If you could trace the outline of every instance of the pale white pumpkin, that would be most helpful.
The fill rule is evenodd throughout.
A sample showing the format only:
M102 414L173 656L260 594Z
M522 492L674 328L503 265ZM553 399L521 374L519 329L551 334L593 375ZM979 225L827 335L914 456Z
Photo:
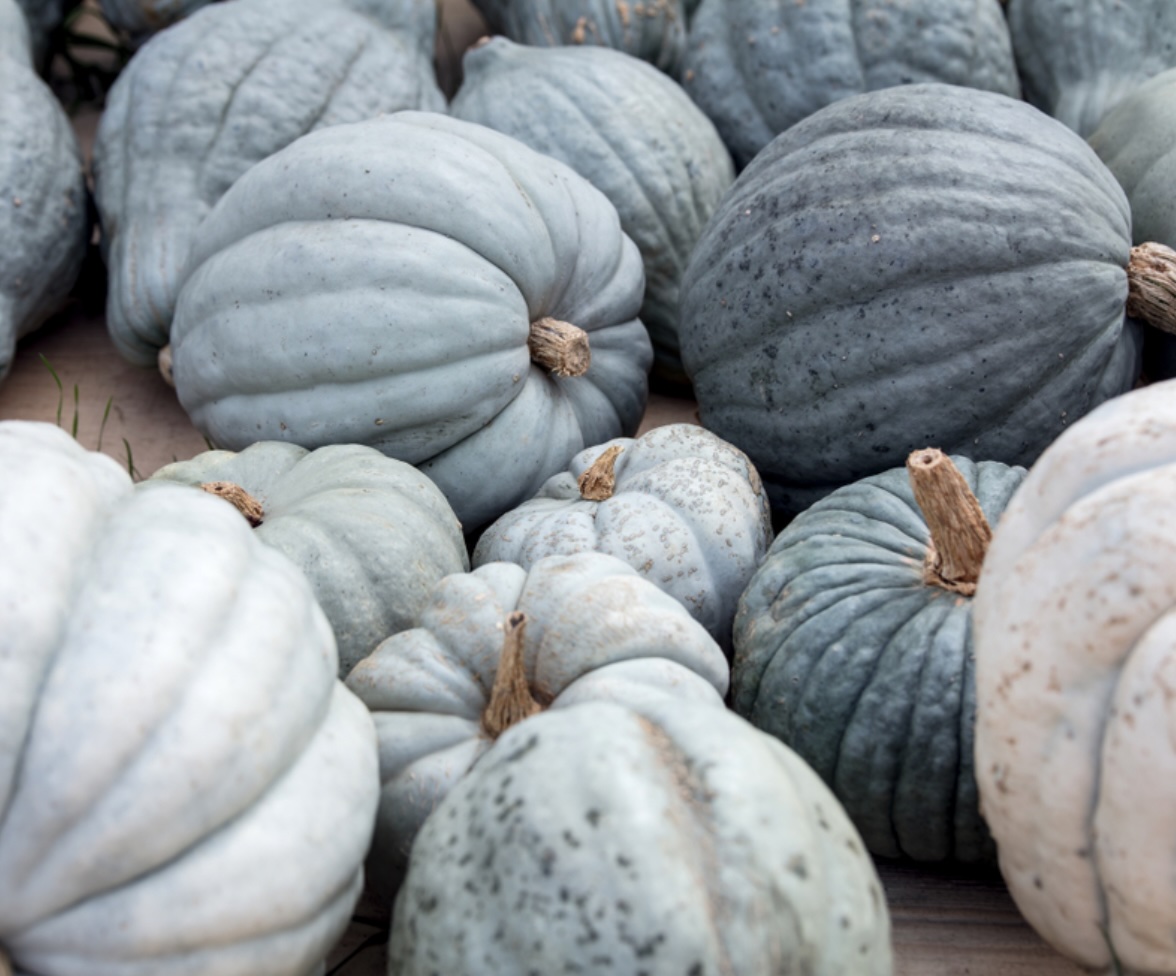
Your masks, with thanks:
M89 452L51 424L0 422L0 969L39 976L294 976L314 972L345 927L362 886L362 864L374 822L378 785L374 726L366 709L338 682L334 637L303 576L287 558L256 539L238 514L219 499L163 482L134 490L129 476L110 458Z
M1166 381L1110 400L1072 426L1043 454L1009 504L995 532L979 583L973 611L977 692L976 767L983 811L997 843L1002 873L1021 911L1046 940L1087 968L1139 974L1176 974L1176 566L1176 383Z

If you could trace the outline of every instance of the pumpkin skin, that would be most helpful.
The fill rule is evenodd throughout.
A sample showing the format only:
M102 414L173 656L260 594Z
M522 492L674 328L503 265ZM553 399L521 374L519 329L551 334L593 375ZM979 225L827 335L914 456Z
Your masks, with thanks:
M605 552L622 560L681 603L728 653L731 646L731 626L738 599L767 551L772 538L771 512L759 476L745 454L707 431L689 423L655 428L637 439L621 438L584 450L573 458L567 470L550 478L536 496L502 516L483 532L472 554L475 567L491 561L510 561L528 568L544 556L589 551ZM605 453L619 448L613 471L616 480L609 496L600 500L584 496L579 481Z
M1171 873L1176 773L1171 689L1176 681L1176 526L1170 504L1176 470L1176 385L1169 381L1140 388L1101 406L1063 434L1034 465L994 534L974 603L977 694L976 764L982 803L998 847L1001 871L1021 912L1046 940L1087 968L1111 969L1136 975L1176 972L1176 890Z
M484 718L504 653L504 622L516 610L526 615L522 652L526 684L541 707L558 711L603 698L633 704L655 697L701 701L721 711L730 676L722 651L679 605L621 561L599 552L543 558L528 570L510 563L488 563L467 574L453 575L439 582L416 627L391 637L352 670L346 685L372 710L380 743L381 802L369 865L369 882L389 895L400 885L414 836L439 802L493 744Z
M1026 100L1086 137L1093 132L1106 112L1146 79L1176 64L1176 8L1167 0L1132 0L1131 4L1111 0L1007 0L1007 18Z
M947 452L1027 466L1064 428L1103 400L1129 390L1139 373L1140 325L1125 318L1131 218L1124 192L1083 139L1022 101L954 85L910 85L864 94L828 106L778 137L736 181L701 238L686 274L680 340L704 426L746 451L761 474L775 509L794 514L843 484L901 465L909 452L931 443Z
M172 330L176 393L195 424L219 447L238 450L257 439L291 441L312 449L328 443L364 443L421 468L441 488L468 533L530 496L584 446L635 432L645 407L651 348L638 314L644 281L639 251L621 230L615 208L581 176L503 134L440 114L406 112L310 134L252 169L235 184L200 228ZM591 365L583 376L558 377L531 359L532 325L550 317L574 324L590 337Z
M0 57L9 57L26 64L31 63L32 53L32 40L28 21L23 10L15 0L0 0Z
M583 973L724 974L808 973L813 976L890 974L889 913L874 868L851 824L819 778L781 744L727 711L683 702L649 703L634 709L601 702L541 715L508 730L426 822L415 845L407 879L396 903L388 949L388 972L409 976L577 972Z
M522 45L541 47L592 45L618 50L651 63L662 71L676 76L685 48L687 31L685 13L678 0L658 0L644 5L633 0L481 0L471 0L493 32L504 35Z
M334 631L339 654L339 673L342 678L384 638L412 626L435 583L446 575L469 570L468 555L460 525L440 490L425 476L409 465L392 459L373 449L357 445L329 445L312 452L293 444L262 441L240 452L212 451L161 468L151 477L195 486L218 482L236 484L263 506L264 514L254 533L267 544L285 554L304 572Z
M149 366L165 344L194 231L229 187L246 170L307 132L409 107L443 111L445 103L431 68L432 31L421 37L404 29L397 13L385 23L341 0L290 0L277 5L261 0L239 0L207 6L149 40L134 56L111 88L94 145L95 196L103 228L103 249L109 272L106 324L121 355L134 364Z
M378 781L374 735L368 711L337 681L333 638L303 576L287 559L251 536L242 519L221 502L173 484L136 487L113 459L86 451L53 425L10 421L0 424L0 468L6 475L0 506L0 806L0 954L20 973L54 976L310 974L343 931L362 887L362 864L374 818Z
M673 80L641 60L617 51L596 47L527 47L499 37L468 50L462 61L464 81L449 109L453 116L489 126L571 166L605 194L617 209L623 230L638 245L644 262L646 288L640 316L653 342L656 371L672 381L685 382L678 352L678 294L682 275L699 234L735 176L730 157L713 125ZM575 105L574 121L569 118L568 103Z
M86 192L81 155L71 124L55 95L34 71L25 44L27 33L16 31L0 42L0 134L0 252L5 256L0 264L0 381L10 370L17 340L38 328L63 304L77 277L85 255L89 225L86 210ZM22 16L6 0L0 16L0 29L18 25Z
M735 624L735 656L732 672L732 708L759 728L782 740L818 773L842 803L873 855L965 863L994 861L995 847L979 811L972 755L975 706L971 597L925 581L924 568L930 536L906 468L899 468L842 487L797 516L780 534L741 598ZM995 525L1010 496L1024 478L1026 469L957 457L951 459L977 499L990 525Z
M999 0L916 0L899 4L882 0L806 0L703 0L692 18L682 77L684 88L714 121L741 170L777 134L831 102L862 92L911 83L936 82L969 86L1018 97L1020 90L1007 24Z

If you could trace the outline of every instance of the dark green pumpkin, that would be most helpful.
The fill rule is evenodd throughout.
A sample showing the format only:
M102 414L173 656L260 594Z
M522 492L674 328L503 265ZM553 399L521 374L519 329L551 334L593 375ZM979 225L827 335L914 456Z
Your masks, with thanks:
M777 134L827 104L850 95L896 85L934 81L971 86L1017 96L1020 90L1007 25L998 0L854 0L702 0L691 20L682 77L685 88L714 121L741 168Z
M930 861L993 861L995 848L979 812L972 754L975 696L970 595L929 580L924 568L931 536L905 468L898 468L839 489L797 517L779 536L742 597L736 618L732 702L736 711L795 750L830 785L875 855ZM1024 468L952 458L990 525L994 524L1026 472Z
M1103 115L1141 82L1176 63L1176 5L1169 0L1008 0L1008 20L1016 61L1027 100L1085 136L1098 126Z
M838 486L901 465L909 452L930 443L952 452L1026 466L1069 424L1103 400L1128 390L1138 376L1139 327L1125 317L1131 216L1122 189L1086 143L1072 131L1022 101L954 85L911 85L864 94L830 105L778 137L735 182L698 243L684 278L680 337L683 361L694 385L703 425L750 454L778 512L796 513Z

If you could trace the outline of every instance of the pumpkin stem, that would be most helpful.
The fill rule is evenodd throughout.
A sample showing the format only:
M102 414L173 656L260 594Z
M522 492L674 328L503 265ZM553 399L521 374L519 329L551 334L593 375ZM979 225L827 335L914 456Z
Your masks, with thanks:
M1176 333L1176 251L1159 243L1149 242L1132 247L1127 270L1128 280L1127 314L1165 332Z
M583 499L593 501L603 501L611 498L615 490L615 469L616 459L624 449L619 445L613 445L602 452L589 468L583 472L578 481L578 486Z
M524 662L523 645L526 617L520 610L510 614L505 622L503 648L489 702L482 716L482 729L492 739L497 739L506 729L543 710L532 695L528 686Z
M531 323L528 345L532 361L544 367L550 372L559 377L581 376L588 371L591 360L588 334L572 324L549 317L543 317Z
M964 595L974 594L986 552L992 537L991 528L975 496L949 457L938 449L928 448L912 452L906 463L916 501L928 526L931 538L924 564L924 582Z
M13 969L10 960L8 956L2 947L0 947L0 976L13 976Z
M157 366L160 373L166 384L170 387L175 388L173 368L173 358L171 346L167 344L158 351L157 358ZM4 976L3 971L0 969L0 976Z
M255 528L261 524L264 518L264 510L261 504L241 487L231 482L219 481L201 483L198 487L204 491L222 498L234 505L244 518L249 522L250 526Z

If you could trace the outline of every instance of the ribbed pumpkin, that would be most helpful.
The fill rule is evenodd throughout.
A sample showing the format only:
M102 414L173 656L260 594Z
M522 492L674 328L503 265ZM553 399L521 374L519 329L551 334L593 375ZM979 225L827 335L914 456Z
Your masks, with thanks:
M761 976L794 972L815 976L885 976L892 971L889 915L875 869L850 822L820 779L784 746L726 710L671 700L631 708L597 702L535 717L508 730L427 821L414 847L408 877L394 908L388 971L403 976L518 976L523 973L638 974Z
M352 671L346 683L373 712L380 742L382 793L368 876L373 885L391 895L399 886L414 836L439 802L508 728L545 709L564 710L588 701L610 700L634 704L653 698L702 701L721 711L730 673L720 648L680 605L615 557L591 552L543 558L527 570L511 563L489 563L468 574L455 574L438 583L415 628L390 637Z
M777 509L794 514L837 487L902 464L910 451L931 443L950 453L1026 465L1068 425L1105 399L1129 390L1139 373L1140 328L1126 318L1131 247L1130 214L1124 191L1086 143L1072 131L1021 101L956 85L907 85L859 95L830 105L779 136L736 181L700 239L685 276L681 352L697 396L702 424L750 454Z
M341 678L386 637L412 626L435 584L445 576L470 568L461 526L439 489L415 468L361 445L329 445L313 451L282 442L259 442L238 453L216 450L160 468L151 478L197 486L234 504L265 543L285 554L305 573L336 635Z
M679 290L682 274L700 233L735 176L731 160L715 128L675 81L639 59L614 50L597 47L528 47L498 36L470 49L463 58L464 82L449 109L454 116L487 125L567 164L604 192L618 210L622 227L641 250L647 281L640 315L653 341L656 371L672 381L684 382L678 350Z
M1176 64L1176 7L1168 0L1008 0L1007 14L1014 51L1027 100L1084 136L1093 132L1106 112L1146 79Z
M1176 383L1169 381L1140 388L1103 405L1066 431L1034 465L997 526L978 587L974 608L977 696L976 768L985 815L997 842L1001 870L1020 911L1046 940L1088 969L1134 974L1176 973L1176 882L1172 870L1176 849L1172 812L1176 805L1176 522L1171 503L1176 487Z
M172 316L195 230L230 185L250 167L310 131L408 108L443 110L445 102L432 70L433 24L403 16L412 7L355 0L236 0L209 5L152 39L138 51L113 85L98 129L94 149L95 193L103 228L102 244L109 271L107 326L121 355L137 365L154 365L159 349L167 344Z
M440 487L469 533L530 496L583 447L634 432L644 411L651 347L638 315L643 289L641 254L621 230L615 207L571 169L503 134L437 113L406 112L309 134L248 171L226 194L199 230L173 326L175 387L195 425L219 447L238 451L257 439L282 440L313 448L332 443L366 444L423 469Z
M866 91L910 83L935 82L966 85L1018 97L1020 90L1008 29L999 0L852 0L702 0L691 21L682 79L688 93L714 121L741 169L776 135L831 102Z
M0 424L0 884L0 971L53 976L310 975L342 933L361 890L378 789L376 744L370 714L336 679L337 660L331 631L302 574L288 559L261 543L228 506L208 496L166 482L134 487L126 471L106 455L87 452L55 425L10 421Z
M873 854L927 861L992 861L996 852L979 810L972 754L975 705L971 601L990 532L1026 470L924 450L913 453L907 465L840 488L795 518L780 534L741 598L735 624L732 702L734 710L796 751L832 788Z

